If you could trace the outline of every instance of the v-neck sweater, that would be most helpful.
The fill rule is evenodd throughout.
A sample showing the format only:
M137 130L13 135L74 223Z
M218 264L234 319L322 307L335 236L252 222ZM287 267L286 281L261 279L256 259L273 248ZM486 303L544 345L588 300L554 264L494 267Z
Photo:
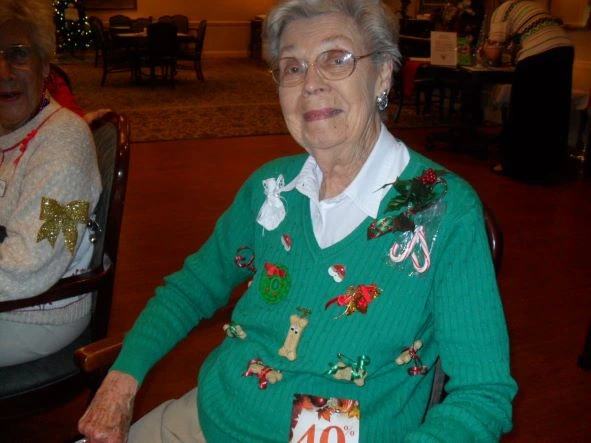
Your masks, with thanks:
M258 442L287 441L289 434L294 393L358 400L360 405L360 442L437 441L495 441L511 428L511 402L517 387L510 375L507 331L486 236L480 201L471 186L451 172L445 176L449 190L438 206L441 216L431 227L431 267L423 274L413 273L410 261L396 266L389 258L389 251L397 236L391 233L368 241L367 230L370 217L343 240L321 250L313 234L308 198L297 192L281 193L288 214L279 226L270 232L254 222L264 199L262 180L283 175L287 183L298 174L307 156L301 155L279 159L263 166L246 181L230 207L217 222L213 234L197 252L188 257L181 270L165 278L165 285L160 287L126 337L122 351L112 368L132 375L141 383L149 369L203 318L207 318L228 302L232 288L249 279L253 279L234 309L231 319L247 333L246 339L226 338L203 363L198 380L198 419L208 442ZM433 374L410 376L408 370L412 364L398 365L394 360L418 338L424 343L418 353L423 364L431 368L438 355L449 378L446 401L432 409L422 423ZM346 307L327 303L354 286L376 284L382 293L368 305L367 312L341 315ZM364 355L370 359L364 385L334 378L328 373L340 353L353 361ZM301 308L309 309L308 324L301 332L295 361L278 355L290 328L290 318ZM257 378L242 376L253 358L282 373L282 380L261 390ZM443 168L409 149L412 158L399 179L405 180L421 175L426 168ZM235 264L238 251L243 255L254 254L255 273ZM346 269L344 280L338 282L327 271L336 264ZM382 201L379 217L384 216L387 203L398 192L392 187ZM285 272L276 278L268 277L268 267ZM291 248L284 247L284 236L291 237Z

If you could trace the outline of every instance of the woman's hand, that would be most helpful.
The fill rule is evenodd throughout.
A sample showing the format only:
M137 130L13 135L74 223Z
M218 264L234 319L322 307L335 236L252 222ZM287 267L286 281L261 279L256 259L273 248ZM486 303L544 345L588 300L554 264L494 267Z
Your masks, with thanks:
M133 413L133 406L138 387L137 381L130 375L117 371L110 371L106 377L96 394L87 410L78 423L78 429L87 439L87 443L122 443L126 441Z
M89 125L94 121L103 117L106 113L111 112L111 109L106 109L102 108L94 111L89 112L85 114L84 114L83 118Z
M503 45L495 42L488 42L484 44L483 51L486 58L488 60L494 65L500 63L503 49Z

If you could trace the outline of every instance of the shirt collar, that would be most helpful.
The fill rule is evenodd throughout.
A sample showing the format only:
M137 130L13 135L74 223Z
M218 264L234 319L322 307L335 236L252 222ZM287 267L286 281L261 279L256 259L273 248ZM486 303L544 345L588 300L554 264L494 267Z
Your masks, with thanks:
M393 183L402 172L408 163L410 158L409 152L405 145L391 134L382 123L380 135L368 158L351 184L339 195L325 201L328 202L335 202L347 196L358 208L369 216L375 218L377 217L381 201L390 187L383 187L387 183ZM298 191L317 203L322 177L322 173L313 157L309 156L297 177L292 182Z

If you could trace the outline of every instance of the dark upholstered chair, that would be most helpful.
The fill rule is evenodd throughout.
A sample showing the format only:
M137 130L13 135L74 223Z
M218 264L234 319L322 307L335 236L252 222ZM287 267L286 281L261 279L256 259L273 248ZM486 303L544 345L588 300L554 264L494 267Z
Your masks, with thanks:
M202 57L203 47L207 26L207 20L201 20L198 26L196 35L193 41L186 45L181 46L177 60L177 61L182 63L177 63L177 69L195 69L196 77L201 81L205 81L202 69ZM183 64L181 61L190 61L191 65Z
M103 191L95 211L96 233L95 247L89 272L62 279L44 293L32 298L0 302L0 312L46 303L91 292L93 299L92 321L86 331L72 343L56 353L31 362L0 368L0 429L3 421L34 414L57 406L68 401L88 387L92 379L74 363L74 350L106 336L110 312L117 258L120 230L125 199L130 148L129 141L129 127L126 117L110 112L93 124L93 131L103 187Z

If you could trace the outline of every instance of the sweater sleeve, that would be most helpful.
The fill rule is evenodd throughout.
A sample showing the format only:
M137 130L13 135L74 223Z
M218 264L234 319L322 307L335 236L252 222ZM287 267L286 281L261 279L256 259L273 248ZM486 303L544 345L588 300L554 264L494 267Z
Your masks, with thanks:
M237 249L242 246L253 246L256 213L250 200L252 181L246 183L239 192L229 209L220 217L211 236L199 250L187 258L181 270L164 278L164 285L157 288L154 296L148 303L125 338L121 353L111 369L117 370L130 374L141 384L149 370L199 323L201 319L211 317L217 309L227 304L232 290L251 275L249 271L236 265L234 261Z
M404 441L410 442L439 442L498 441L502 433L508 432L511 428L512 413L511 402L516 392L516 384L510 375L508 335L485 231L481 205L476 200L452 225L441 250L440 265L437 270L433 299L435 338L439 346L442 366L449 379L446 385L447 396L443 402L430 410L424 423Z
M499 43L505 43L509 36L509 21L503 21L506 10L511 2L507 2L500 5L493 13L491 17L489 34L488 39Z
M65 119L59 116L63 127L57 131L48 128L41 130L31 142L39 145L27 160L24 155L18 168L24 168L24 177L22 181L15 210L11 213L6 226L7 236L0 245L0 300L21 299L37 295L50 287L62 277L73 259L73 255L67 247L62 232L58 236L53 247L47 239L37 241L38 233L45 222L40 219L42 197L55 199L62 206L76 200L89 202L89 214L98 201L100 190L100 181L94 145L88 127L82 120L69 118ZM77 248L86 229L86 223L78 223L76 227L77 231Z

